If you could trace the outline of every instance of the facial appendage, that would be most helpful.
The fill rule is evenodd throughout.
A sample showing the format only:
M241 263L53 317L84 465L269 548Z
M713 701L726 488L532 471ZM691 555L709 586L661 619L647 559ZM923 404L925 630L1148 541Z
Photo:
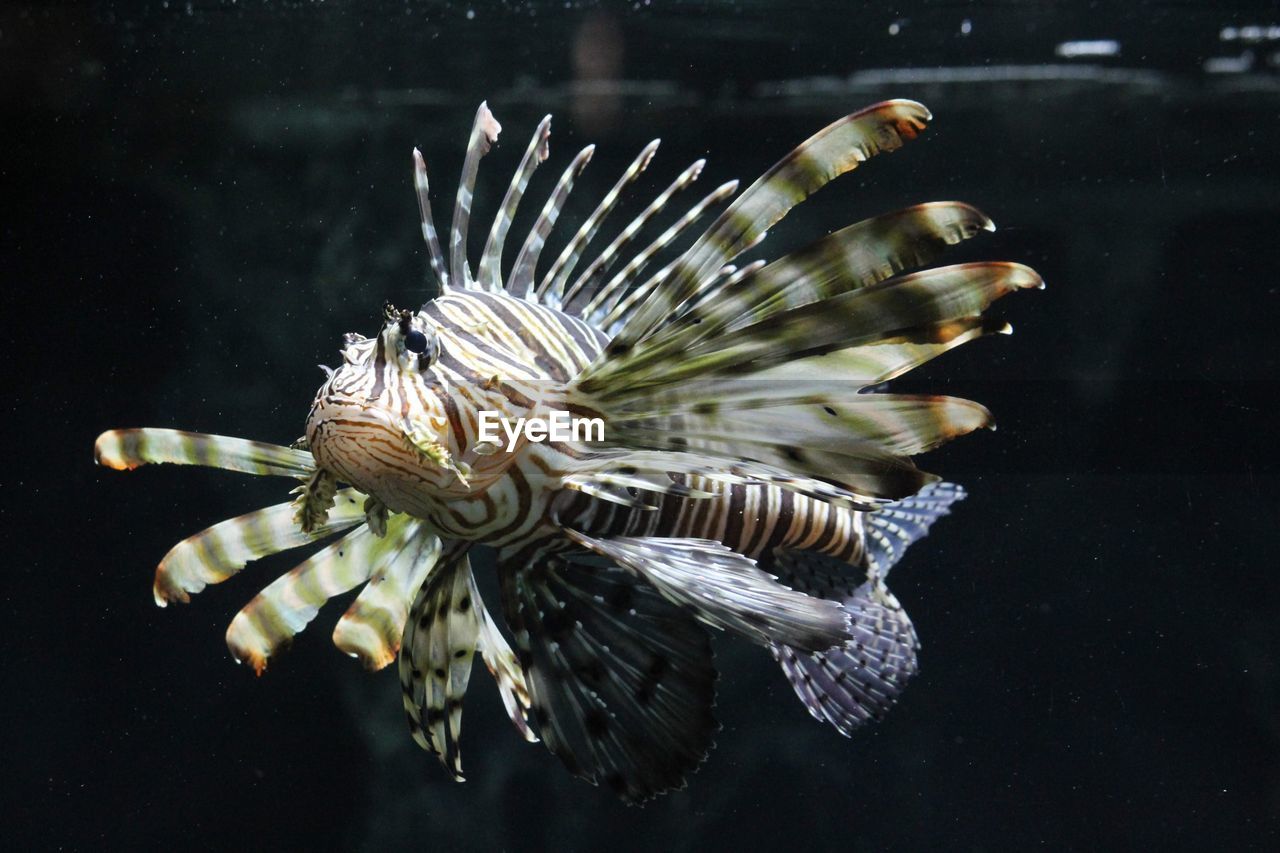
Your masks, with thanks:
M375 339L351 333L343 337L342 364L318 390L307 424L307 439L318 464L341 480L381 500L389 509L426 517L431 512L430 499L468 490L468 471L442 399L442 378L432 369L439 355L439 342L432 324L424 315L386 305L383 326Z

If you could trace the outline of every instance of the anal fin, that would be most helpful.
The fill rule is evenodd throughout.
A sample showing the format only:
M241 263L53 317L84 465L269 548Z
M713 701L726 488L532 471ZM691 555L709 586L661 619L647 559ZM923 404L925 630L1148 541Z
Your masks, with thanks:
M777 644L770 647L797 695L816 719L830 723L845 736L869 720L878 720L894 705L909 679L916 673L919 645L913 625L896 598L876 576L853 588L838 560L809 552L782 552L775 567L783 581L813 595L839 601L851 620L851 639L824 651L807 651Z

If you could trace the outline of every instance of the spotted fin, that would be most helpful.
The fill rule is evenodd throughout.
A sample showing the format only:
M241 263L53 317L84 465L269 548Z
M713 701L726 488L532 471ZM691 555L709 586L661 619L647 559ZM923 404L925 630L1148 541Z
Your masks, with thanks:
M594 538L572 531L565 531L569 537L590 550L636 573L656 588L667 599L680 606L689 608L700 620L715 627L730 630L765 646L772 642L808 649L826 649L841 642L848 637L847 618L836 603L814 598L784 586L749 559L712 540L645 537Z
M531 701L522 670L484 604L465 555L460 557L436 573L418 592L405 627L399 669L403 702L412 736L420 746L436 755L456 779L463 780L458 745L463 697L469 680L473 655L478 651L497 683L506 712L528 742L538 741L527 722L527 710Z
M116 470L131 470L146 464L168 463L204 466L250 474L306 478L315 470L316 464L310 452L251 440L160 428L111 430L103 433L94 442L95 463Z
M604 784L629 803L639 803L684 784L685 778L706 757L716 725L712 712L715 676L708 633L689 615L627 571L611 566L592 566L549 557L535 565L500 567L505 618L513 631L532 699L532 712L544 741L572 773L594 784Z
M404 650L399 669L403 701L412 736L420 746L436 755L458 782L463 780L458 742L460 735L462 704L471 673L473 657L480 643L480 624L476 609L484 605L475 598L469 561L464 554L435 573L419 590L404 630Z
M880 103L836 121L799 146L745 190L683 257L665 285L630 317L603 354L602 361L633 350L640 341L674 317L680 305L695 294L703 281L747 248L757 243L789 210L825 184L882 151L893 151L922 131L930 117L928 110L913 101L896 100Z
M270 657L310 623L326 601L367 581L376 574L397 579L405 572L404 562L414 563L420 552L430 550L432 537L422 535L420 524L402 515L391 517L387 537L378 537L364 526L318 552L267 586L234 617L225 635L228 646L236 661L248 661L260 675L266 667Z
M774 567L781 579L812 595L839 602L851 619L851 638L837 647L821 651L808 651L775 644L770 648L800 699L816 719L829 722L847 737L858 726L872 719L880 719L892 706L917 668L918 641L913 626L900 604L877 577L854 587L845 574L849 567L832 558L810 552L782 552Z
M323 523L317 525L308 533L303 532L295 520L296 506L292 503L276 505L221 522L178 543L164 557L156 569L153 591L156 603L162 607L173 601L185 602L208 585L222 582L238 572L249 562L276 553L310 544L336 532L352 527L364 520L360 495L355 489L347 489L336 493L334 506Z

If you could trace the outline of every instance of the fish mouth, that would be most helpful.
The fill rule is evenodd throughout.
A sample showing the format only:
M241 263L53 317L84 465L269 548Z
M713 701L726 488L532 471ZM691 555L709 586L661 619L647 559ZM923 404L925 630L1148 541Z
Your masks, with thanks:
M354 397L327 395L314 408L307 427L310 448L318 463L344 481L370 494L395 493L414 488L445 489L456 484L469 487L470 467L453 454L430 418L421 423L412 423L385 408Z

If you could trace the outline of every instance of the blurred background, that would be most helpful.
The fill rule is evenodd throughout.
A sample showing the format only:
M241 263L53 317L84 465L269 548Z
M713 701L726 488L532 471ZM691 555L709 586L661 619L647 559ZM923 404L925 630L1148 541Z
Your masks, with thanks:
M139 3L0 3L0 285L6 342L3 608L4 826L14 848L539 849L744 849L1275 848L1280 810L1280 581L1277 574L1276 349L1280 192L1280 12L1274 2L908 2L511 2L151 0ZM394 669L368 675L329 644L335 602L261 680L229 659L222 635L234 612L295 559L268 559L183 607L155 608L150 589L153 565L179 539L224 518L284 499L289 484L188 468L116 474L92 466L93 437L112 426L176 427L287 443L296 437L342 332L376 329L383 300L416 306L429 287L410 175L412 146L423 149L445 222L475 105L486 98L505 130L481 170L476 214L486 222L540 117L553 112L552 161L536 175L518 233L576 149L599 144L562 221L583 215L651 137L664 143L630 202L635 211L694 158L708 157L703 192L734 176L748 181L834 118L890 96L922 100L936 116L923 138L829 185L776 228L757 254L773 257L865 216L928 200L963 199L990 214L1001 230L957 249L946 260L1009 259L1034 265L1049 287L996 305L1018 333L961 348L894 387L972 397L991 407L1001 426L923 457L921 466L964 484L972 496L896 569L894 587L923 639L922 671L886 721L849 739L810 719L766 653L720 635L717 748L686 789L636 810L572 778L543 747L523 744L506 720L487 672L473 678L461 747L469 781L459 786L407 736Z

